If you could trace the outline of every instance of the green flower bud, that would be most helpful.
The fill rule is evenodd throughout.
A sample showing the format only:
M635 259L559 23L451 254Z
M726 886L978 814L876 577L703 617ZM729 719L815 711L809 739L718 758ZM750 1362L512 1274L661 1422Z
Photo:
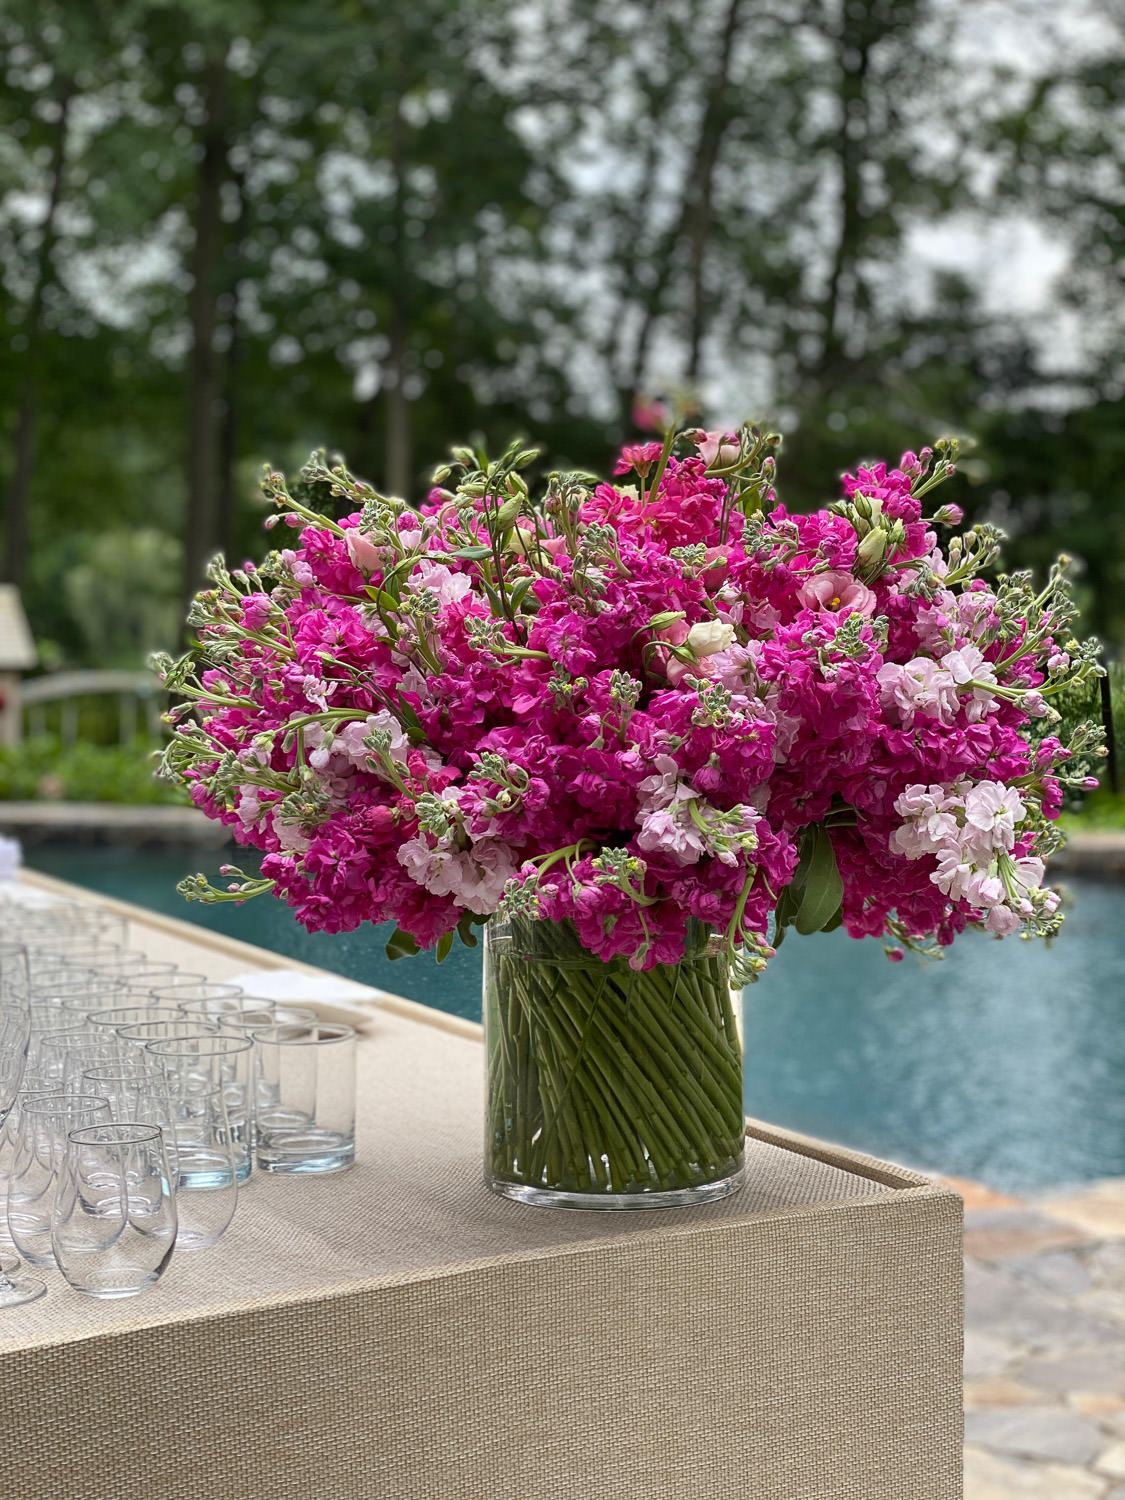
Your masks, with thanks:
M871 531L861 542L857 551L857 563L864 569L876 569L881 565L887 550L887 533L879 526Z

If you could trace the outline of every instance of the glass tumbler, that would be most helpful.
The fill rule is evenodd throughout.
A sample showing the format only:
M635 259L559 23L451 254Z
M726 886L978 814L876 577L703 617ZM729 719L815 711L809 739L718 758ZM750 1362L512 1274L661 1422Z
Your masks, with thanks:
M109 1299L135 1295L156 1283L167 1267L177 1240L176 1196L159 1127L129 1121L69 1130L59 1170L51 1223L51 1243L56 1264L71 1287L84 1294Z
M238 1180L243 1183L250 1175L252 1164L252 1139L254 1060L253 1043L245 1037L221 1033L217 1035L178 1036L149 1042L144 1049L149 1059L163 1069L172 1101L179 1111L178 1119L190 1119L194 1096L207 1094L215 1088L221 1091Z
M10 1127L8 1122L24 1077L31 1022L31 1001L28 956L25 948L19 943L0 941L0 1135L5 1135ZM9 1257L0 1257L0 1308L19 1306L41 1297L46 1289L44 1283L33 1277L9 1275Z
M192 1017L181 1014L178 1021L147 1021L120 1027L116 1034L130 1055L151 1064L151 1058L144 1052L149 1042L220 1034L218 1024L207 1022L201 1017Z
M154 1001L162 1005L174 1005L185 1011L196 1013L207 1013L210 1002L241 1001L243 994L241 987L230 984L206 981L197 981L194 976L176 976L180 978L190 977L192 982L157 986L150 992Z
M170 1088L167 1096L170 1123L166 1133L169 1157L175 1156L178 1229L176 1244L183 1250L205 1249L215 1244L230 1225L237 1206L239 1181L223 1089L197 1087L185 1092Z
M287 1024L254 1030L257 1053L256 1128L258 1168L271 1173L322 1173L342 1170L353 1165L355 1153L355 1030L348 1026L316 1022Z
M22 1257L36 1266L49 1267L55 1265L51 1244L51 1222L58 1177L69 1130L111 1122L108 1102L103 1096L73 1095L29 1095L20 1099L15 1153L9 1181L8 1218L12 1240Z

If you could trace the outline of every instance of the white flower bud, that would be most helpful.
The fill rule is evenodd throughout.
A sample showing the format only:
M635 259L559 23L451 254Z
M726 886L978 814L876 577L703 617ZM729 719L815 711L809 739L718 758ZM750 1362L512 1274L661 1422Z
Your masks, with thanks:
M684 644L697 661L728 648L733 643L735 636L734 627L728 623L716 620L697 623L690 628Z

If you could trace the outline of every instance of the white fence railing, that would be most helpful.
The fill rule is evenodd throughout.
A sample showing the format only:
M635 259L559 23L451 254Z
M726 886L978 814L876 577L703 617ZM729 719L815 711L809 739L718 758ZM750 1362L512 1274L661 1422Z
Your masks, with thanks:
M130 744L143 729L152 740L159 738L163 688L150 673L124 670L88 670L63 672L23 681L20 688L20 704L28 736L45 734L47 727L47 705L59 704L59 737L64 744L71 744L78 738L80 701L91 697L116 696L118 704L118 728L120 744Z

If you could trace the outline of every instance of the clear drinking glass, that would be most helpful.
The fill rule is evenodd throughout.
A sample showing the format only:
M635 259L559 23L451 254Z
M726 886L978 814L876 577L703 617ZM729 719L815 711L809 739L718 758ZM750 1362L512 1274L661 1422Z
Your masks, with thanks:
M213 981L198 973L177 970L177 972L158 982L152 986L152 993L161 1003L179 1004L181 1000L200 998L213 990L222 994L243 994L241 987L224 982Z
M86 1068L113 1061L119 1057L121 1044L114 1032L106 1039L96 1039L84 1028L39 1034L36 1064L39 1074L56 1082L60 1091L67 1091L68 1085L74 1082Z
M319 1173L343 1170L353 1164L355 1152L355 1061L356 1031L351 1027L313 1021L256 1030L254 1036L257 1051L256 1128L258 1168L273 1173Z
M125 992L123 983L119 978L107 977L91 970L72 970L68 972L55 971L47 977L36 972L32 984L33 999L36 1004L52 1006L61 1011L70 1011L82 1017L90 1010L120 1003Z
M14 1159L9 1181L8 1218L12 1239L22 1257L41 1268L55 1265L51 1245L51 1219L59 1170L69 1130L110 1122L109 1106L104 1096L80 1095L34 1095L21 1098Z
M224 1092L221 1088L199 1089L178 1093L169 1088L166 1096L171 1118L167 1136L170 1158L174 1149L178 1226L176 1244L183 1250L205 1249L215 1244L232 1221L238 1202L238 1177Z
M96 946L64 946L39 940L29 950L33 978L48 971L62 971L94 973L102 974L107 966L112 967L115 959L124 951L112 944Z
M190 1110L192 1096L217 1089L222 1092L238 1180L243 1182L249 1177L252 1165L252 1137L254 1065L253 1043L245 1037L221 1033L214 1036L194 1036L151 1041L146 1047L149 1058L163 1068L173 1102L183 1110Z
M0 945L0 1132L4 1131L24 1075L30 1028L31 997L27 951L21 944L4 941ZM41 1280L23 1275L11 1275L0 1269L0 1308L21 1305L43 1296L47 1288Z
M142 1053L151 1041L219 1035L220 1031L217 1023L205 1021L202 1017L191 1017L180 1013L179 1020L149 1020L120 1027L117 1034L123 1044Z
M209 993L195 994L178 1002L183 1015L199 1017L219 1023L225 1020L237 1020L239 1016L250 1013L261 1015L268 1002L248 996L231 986L212 985L205 987Z
M206 980L200 981L191 975L192 983L176 983L181 976L174 976L172 983L155 986L152 991L152 996L159 1004L172 1004L180 1007L211 999L241 999L244 993L241 987L233 984Z
M99 958L96 966L100 972L122 978L128 978L137 974L148 971L169 975L177 971L178 966L172 961L151 959L143 950L118 949L112 952L107 951L104 956Z
M88 1026L94 1033L103 1030L114 1032L131 1025L155 1021L168 1021L177 1022L182 1019L182 1014L176 1007L144 1003L125 1003L88 1011L85 1019Z
M166 1270L177 1239L177 1216L175 1192L160 1129L154 1125L126 1122L70 1129L59 1170L51 1223L51 1243L55 1261L70 1286L84 1294L107 1299L134 1295L153 1285Z
M178 1170L173 1124L174 1116L166 1079L162 1069L150 1063L142 1049L133 1049L130 1060L89 1069L83 1074L84 1092L106 1096L113 1121L141 1123L158 1126L164 1134L164 1145L175 1182Z

